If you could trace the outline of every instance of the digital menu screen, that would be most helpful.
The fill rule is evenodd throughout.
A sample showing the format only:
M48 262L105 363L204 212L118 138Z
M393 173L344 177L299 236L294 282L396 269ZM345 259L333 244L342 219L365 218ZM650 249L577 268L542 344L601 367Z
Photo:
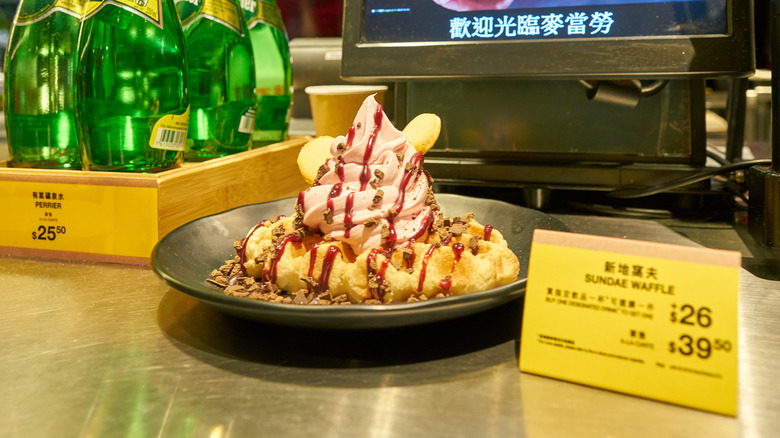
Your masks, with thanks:
M422 42L467 42L513 40L580 39L632 37L656 37L690 35L723 35L728 33L727 0L679 0L675 1L639 0L628 1L604 0L365 0L363 38L365 43Z

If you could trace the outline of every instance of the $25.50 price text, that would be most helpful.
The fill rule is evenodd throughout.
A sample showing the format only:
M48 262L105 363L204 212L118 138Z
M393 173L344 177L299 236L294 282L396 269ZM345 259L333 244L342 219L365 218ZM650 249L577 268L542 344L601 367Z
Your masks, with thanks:
M37 230L32 232L32 240L43 240L54 241L58 235L65 234L66 232L66 226L38 226Z

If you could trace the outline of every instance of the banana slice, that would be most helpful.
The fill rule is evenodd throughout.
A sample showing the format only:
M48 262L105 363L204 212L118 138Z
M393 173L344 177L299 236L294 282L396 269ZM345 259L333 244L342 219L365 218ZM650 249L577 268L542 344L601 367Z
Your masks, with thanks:
M313 182L317 175L319 168L331 157L330 146L335 138L328 136L320 136L310 141L303 146L299 152L297 159L299 170L305 181L309 184Z
M418 152L425 154L435 144L441 130L441 119L437 115L430 113L424 113L417 116L405 127L403 131L406 135L407 141L413 145Z

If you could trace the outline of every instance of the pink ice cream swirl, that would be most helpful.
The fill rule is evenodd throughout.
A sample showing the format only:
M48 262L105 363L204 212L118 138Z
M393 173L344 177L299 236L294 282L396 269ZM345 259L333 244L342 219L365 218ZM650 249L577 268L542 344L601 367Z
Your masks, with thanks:
M426 234L432 219L432 209L427 200L430 189L430 179L422 169L423 157L406 139L406 135L393 126L379 104L370 96L363 103L355 118L347 136L336 137L331 146L331 158L326 162L327 170L323 168L319 179L314 181L311 187L299 195L298 203L303 213L303 224L313 230L330 235L334 239L349 244L356 254L381 246L391 249L418 238Z

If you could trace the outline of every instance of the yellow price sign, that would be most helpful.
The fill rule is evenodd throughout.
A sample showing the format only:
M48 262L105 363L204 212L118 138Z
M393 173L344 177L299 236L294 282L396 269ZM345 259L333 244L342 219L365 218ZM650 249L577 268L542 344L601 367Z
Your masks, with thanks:
M0 210L0 223L4 224L0 235L0 248L12 248L21 249L30 254L49 255L53 252L93 254L111 256L129 260L147 260L158 237L157 191L151 182L139 181L137 185L113 186L34 181L0 181L0 198L4 200L4 208Z
M520 367L522 371L733 416L737 413L738 352L737 347L737 309L741 256L738 252L609 238L537 229L531 248L520 350Z

